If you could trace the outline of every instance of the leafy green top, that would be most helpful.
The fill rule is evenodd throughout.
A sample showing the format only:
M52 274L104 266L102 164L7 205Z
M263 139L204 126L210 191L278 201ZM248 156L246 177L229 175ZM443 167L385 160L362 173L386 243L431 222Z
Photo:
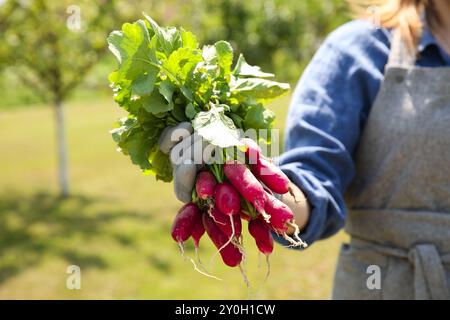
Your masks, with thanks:
M249 65L241 54L238 58L235 66L232 70L233 56L233 49L227 41L219 41L212 45L206 45L200 49L195 35L181 28L161 27L149 17L145 15L145 20L139 20L133 23L125 23L120 31L113 31L107 39L110 51L115 55L119 63L119 68L109 75L109 80L114 93L114 100L130 114L117 122L116 128L111 131L112 135L120 150L145 172L155 174L157 179L172 181L172 170L168 156L161 153L158 144L158 138L164 128L185 121L191 121L198 134L211 143L222 148L239 145L239 129L271 129L275 118L274 113L264 107L262 103L280 96L289 90L289 85L268 80L275 75L261 71L259 67Z

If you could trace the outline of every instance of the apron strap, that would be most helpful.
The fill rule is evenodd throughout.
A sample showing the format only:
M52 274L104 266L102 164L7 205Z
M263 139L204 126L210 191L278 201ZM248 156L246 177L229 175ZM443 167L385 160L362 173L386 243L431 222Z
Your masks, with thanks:
M430 299L437 300L446 300L450 299L450 294L448 288L447 279L444 268L442 264L441 258L435 246L431 244L420 244L412 248L409 252L409 259L414 266L415 298L418 300Z
M403 40L401 34L400 30L394 29L392 32L391 47L390 52L387 63L385 68L392 67L407 68L415 65L416 59L416 54L411 52L408 47Z
M434 244L418 244L407 250L402 249L395 247L391 247L378 244L352 236L356 243L366 245L381 254L398 258L409 260L414 268L414 278L415 300L450 300L450 295L445 270L443 266L443 262L450 263L450 253L440 256Z

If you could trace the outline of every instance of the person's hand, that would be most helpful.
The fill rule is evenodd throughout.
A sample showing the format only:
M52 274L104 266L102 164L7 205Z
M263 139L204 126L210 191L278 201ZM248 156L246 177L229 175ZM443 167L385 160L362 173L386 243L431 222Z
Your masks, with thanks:
M159 144L161 151L166 154L170 154L170 159L173 167L174 187L174 191L177 198L184 203L190 202L192 198L192 191L194 187L197 173L202 167L204 163L209 161L214 154L214 148L203 140L194 131L190 122L183 122L175 126L165 128L160 137ZM290 207L294 214L295 220L301 230L308 222L310 211L310 206L304 194L295 184L291 182L290 187L291 192L277 196L280 200ZM295 231L292 229L287 232L291 234Z
M305 227L309 219L311 209L309 203L306 198L304 194L295 184L291 182L289 186L291 191L291 192L281 195L279 195L279 199L289 207L293 212L295 221L301 231ZM287 233L291 236L295 230L290 227Z
M188 122L183 122L175 126L165 128L162 133L159 140L160 150L165 154L170 154L170 160L173 166L174 190L177 199L185 203L190 202L192 198L192 191L194 187L197 172L212 156L214 149L193 131L192 125Z

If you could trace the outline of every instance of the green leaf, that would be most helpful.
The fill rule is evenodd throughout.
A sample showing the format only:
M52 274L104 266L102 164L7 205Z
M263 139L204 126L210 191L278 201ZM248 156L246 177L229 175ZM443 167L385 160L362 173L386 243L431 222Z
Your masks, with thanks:
M245 129L256 129L254 130L263 129L271 129L273 125L274 119L275 121L275 116L274 112L268 109L261 105L256 105L248 108L248 110L243 121Z
M155 67L151 67L147 73L143 73L138 76L133 82L131 86L132 88L132 94L135 95L142 96L149 95L152 93L159 70L159 69Z
M211 64L215 64L217 61L217 52L215 46L209 45L205 45L202 49L202 54L203 60L207 63Z
M217 41L214 46L216 51L218 65L220 66L222 73L223 76L227 76L229 75L231 71L230 69L232 64L233 58L233 50L229 42L223 41Z
M172 101L168 102L166 98L162 95L161 95L159 91L153 91L151 95L142 97L141 99L143 108L148 112L149 112L155 115L158 114L170 111L173 107L173 103Z
M107 39L109 50L115 55L119 62L119 68L115 77L116 81L118 81L123 78L132 80L138 77L144 71L149 69L149 60L148 56L150 37L145 23L143 20L139 20L133 24L125 23L122 27L122 31L113 31Z
M137 119L128 117L124 117L120 119L119 119L115 125L115 128L110 131L111 134L113 139L116 143L119 143L124 133L129 131L136 123Z
M170 81L166 79L159 84L159 91L165 98L168 104L173 104L173 100L172 100L174 92L176 88Z
M152 136L147 134L142 128L137 125L136 119L128 118L125 120L121 120L121 127L111 130L112 137L117 143L120 151L126 155L129 155L132 163L138 165L143 170L147 170L151 168L151 165L149 161L149 157L153 148L157 145L157 140Z
M231 119L225 115L222 108L213 107L208 111L202 111L197 114L192 122L193 127L196 132L207 141L213 145L223 148L234 146L241 146L242 144L239 139L239 133Z
M198 50L190 48L179 48L171 53L168 58L168 59L163 62L164 69L168 71L172 76L179 80L185 81L188 76L195 67L197 63L202 60L200 52Z
M242 129L244 128L243 123L243 119L238 115L234 113L230 113L230 116L234 123L237 128L241 128Z
M188 103L185 110L185 114L188 119L193 119L197 113L197 111L192 103Z
M172 174L173 170L170 160L170 156L165 154L160 151L159 146L152 154L150 157L151 159L151 169L144 171L145 174L149 173L155 175L157 180L161 180L165 182L170 182L173 178Z
M261 71L260 67L256 66L249 65L242 54L240 54L235 67L233 71L233 74L237 77L250 77L265 78L274 77L274 74L270 73L266 73Z
M255 78L239 78L232 82L230 86L231 92L233 97L239 100L248 104L254 104L267 101L278 97L288 92L290 88L289 84L285 83L281 83L265 79Z
M182 46L185 47L195 49L197 49L199 44L198 43L196 36L191 32L187 31L182 28L181 27L181 32Z
M195 101L201 106L206 105L209 101L213 93L214 85L218 84L215 80L219 72L218 65L208 65L200 62L189 76L186 82L186 86L192 94L192 99L186 96L190 101ZM184 91L182 93L186 95Z
M175 27L167 28L163 28L158 25L152 18L145 14L144 15L150 24L151 28L155 33L157 37L159 46L164 53L168 56L175 50L182 46L182 40L179 32Z
M185 107L179 104L175 104L173 109L172 109L171 113L176 120L180 122L188 121L188 119L186 115L185 114Z

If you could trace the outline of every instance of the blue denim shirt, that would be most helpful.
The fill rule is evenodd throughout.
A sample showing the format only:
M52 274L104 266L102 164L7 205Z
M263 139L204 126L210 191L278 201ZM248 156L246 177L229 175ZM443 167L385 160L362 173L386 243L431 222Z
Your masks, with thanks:
M305 194L312 208L309 221L301 236L309 245L317 240L331 236L344 226L346 215L346 209L344 201L344 194L355 173L353 154L371 107L379 90L384 74L384 69L388 59L392 31L385 29L376 29L368 21L356 20L342 26L330 34L319 49L306 69L296 87L290 106L286 124L285 151L278 159L278 164L287 175ZM437 42L429 30L425 29L418 48L420 54L416 65L429 67L450 66L450 57ZM277 237L278 242L287 243L282 239Z

